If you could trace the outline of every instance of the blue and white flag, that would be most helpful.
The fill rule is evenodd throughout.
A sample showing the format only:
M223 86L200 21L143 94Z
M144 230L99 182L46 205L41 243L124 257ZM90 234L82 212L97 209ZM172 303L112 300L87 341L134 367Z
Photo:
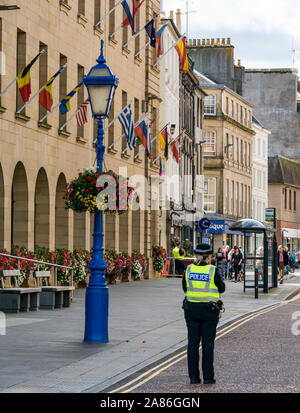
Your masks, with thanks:
M126 136L129 149L132 150L135 146L135 139L134 126L131 106L130 103L118 117L119 120L123 128L125 136Z
M124 9L129 21L129 23L132 29L132 35L136 34L135 33L135 15L137 10L135 6L135 0L123 0L121 3Z

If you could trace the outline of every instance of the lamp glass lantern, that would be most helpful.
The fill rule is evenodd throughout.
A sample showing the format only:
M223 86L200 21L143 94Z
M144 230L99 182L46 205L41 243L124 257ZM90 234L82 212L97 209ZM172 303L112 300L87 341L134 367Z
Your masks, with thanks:
M83 81L88 91L89 98L93 117L98 118L108 118L114 96L119 83L119 79L115 76L113 74L110 68L106 65L106 61L103 54L103 47L104 43L102 39L101 44L101 53L97 60L98 64L91 68L91 69L87 76L83 76Z

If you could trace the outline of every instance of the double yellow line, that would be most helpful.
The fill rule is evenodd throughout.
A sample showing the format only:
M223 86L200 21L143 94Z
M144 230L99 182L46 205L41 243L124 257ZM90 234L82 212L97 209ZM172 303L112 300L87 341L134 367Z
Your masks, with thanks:
M129 393L146 383L169 368L178 363L187 357L187 351L185 350L168 359L160 364L148 370L129 382L122 386L108 393ZM216 339L217 340L235 330L244 324L261 315L267 313L276 309L293 301L296 301L300 297L300 293L290 300L274 305L270 308L264 309L253 314L253 313L238 320L232 323L228 326L223 328L217 332Z

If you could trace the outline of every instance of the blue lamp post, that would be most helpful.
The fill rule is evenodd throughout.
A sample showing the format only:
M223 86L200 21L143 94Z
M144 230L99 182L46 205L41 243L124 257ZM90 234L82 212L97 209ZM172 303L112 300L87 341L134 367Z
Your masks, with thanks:
M88 343L105 343L109 342L108 333L108 288L106 284L105 271L107 267L104 259L103 232L103 211L95 213L93 241L93 253L89 268L91 276L89 284L86 291L85 316L85 330L84 341ZM104 142L103 120L108 117L112 103L119 81L117 77L113 75L106 63L103 53L104 40L101 40L101 53L97 61L98 64L91 69L87 76L82 77L88 92L93 117L97 119L98 133L95 145L97 156L97 169L99 173L103 173L103 158L105 149Z

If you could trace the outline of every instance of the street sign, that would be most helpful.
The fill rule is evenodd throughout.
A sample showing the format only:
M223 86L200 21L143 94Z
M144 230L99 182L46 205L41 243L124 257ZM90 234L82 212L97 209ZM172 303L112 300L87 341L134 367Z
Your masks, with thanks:
M198 230L200 230L204 231L210 228L211 222L211 221L206 218L203 218L202 220L198 222Z
M268 222L275 222L276 216L276 208L266 208L265 213L265 221Z

